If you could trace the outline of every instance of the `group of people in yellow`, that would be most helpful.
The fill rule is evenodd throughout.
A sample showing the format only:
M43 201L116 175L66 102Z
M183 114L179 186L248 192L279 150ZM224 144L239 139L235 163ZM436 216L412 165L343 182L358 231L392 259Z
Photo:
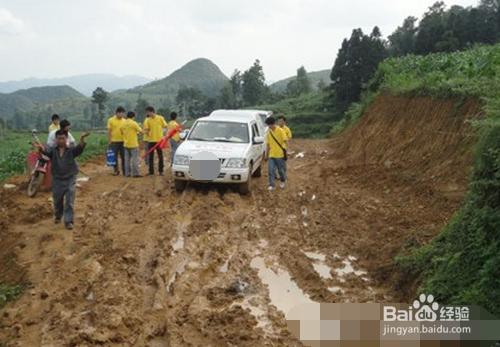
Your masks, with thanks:
M158 144L164 136L164 130L180 129L175 111L171 113L169 123L162 116L156 113L153 107L149 106L145 109L146 115L142 128L134 119L136 115L131 111L127 113L123 107L118 107L114 115L109 118L107 124L109 143L109 148L113 150L117 159L114 169L114 175L120 175L118 160L120 157L122 172L126 177L141 177L139 169L139 134L142 134L145 147L145 161L148 168L149 175L154 175L154 157L156 152L158 159L158 171L159 175L164 175L164 166L163 149ZM269 128L265 140L267 145L266 156L269 172L269 190L276 189L275 181L279 179L281 188L285 188L287 177L287 149L292 138L292 132L288 126L284 114L276 118L272 117L267 118L266 123ZM179 132L175 132L169 140L171 151L171 162L173 162L175 153L181 141ZM60 128L59 115L53 115L52 122L49 127L49 132L54 132Z
M149 175L154 175L154 156L156 151L158 158L158 171L159 175L164 175L164 169L163 148L158 144L163 139L165 130L178 130L180 127L177 121L177 115L174 111L170 115L170 120L168 123L162 115L157 114L154 108L149 106L145 109L146 115L142 128L134 119L136 115L133 111L126 112L124 108L120 106L116 110L114 115L109 118L107 124L109 144L109 148L115 153L116 163L114 170L114 175L120 175L120 170L118 160L120 157L122 172L126 177L141 177L139 169L139 140L138 136L142 133L145 146L145 157ZM171 157L171 162L181 141L178 131L170 137Z

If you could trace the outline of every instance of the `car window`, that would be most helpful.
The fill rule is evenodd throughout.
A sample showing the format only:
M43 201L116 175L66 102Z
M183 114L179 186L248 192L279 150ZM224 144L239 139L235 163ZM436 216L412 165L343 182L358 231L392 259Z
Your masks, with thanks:
M260 136L260 134L257 124L254 123L252 126L252 133L253 131L252 137L254 138Z
M247 123L242 123L218 121L198 121L194 126L189 135L189 140L198 141L224 142L235 143L249 143L249 131Z

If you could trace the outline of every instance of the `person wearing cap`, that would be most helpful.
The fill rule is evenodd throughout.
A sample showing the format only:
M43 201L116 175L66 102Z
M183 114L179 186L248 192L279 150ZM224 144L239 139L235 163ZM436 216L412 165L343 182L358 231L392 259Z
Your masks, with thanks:
M124 141L125 160L125 164L124 169L126 177L141 177L139 170L139 147L138 134L143 132L138 123L134 120L135 116L135 112L129 111L127 114L127 118L121 129Z
M70 129L71 125L69 121L65 119L64 119L59 123L60 127L60 130L63 130L68 133L67 138L67 147L71 147L75 146L76 142L74 138L70 132ZM48 136L47 142L47 146L53 148L57 146L56 137L56 133L58 129L51 131Z
M114 115L109 118L107 122L108 136L109 147L115 154L116 160L116 164L114 167L114 175L116 176L120 175L120 172L118 162L118 157L120 157L121 163L122 172L124 173L124 144L123 135L121 129L125 122L125 110L122 106L118 106L116 110Z

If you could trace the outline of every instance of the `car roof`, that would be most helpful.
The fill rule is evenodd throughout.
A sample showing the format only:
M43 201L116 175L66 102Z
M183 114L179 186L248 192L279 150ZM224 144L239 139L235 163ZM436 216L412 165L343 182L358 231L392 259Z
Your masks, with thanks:
M203 119L207 119L224 121L247 122L258 119L259 113L255 111L250 110L218 110L211 113L208 117L204 117Z

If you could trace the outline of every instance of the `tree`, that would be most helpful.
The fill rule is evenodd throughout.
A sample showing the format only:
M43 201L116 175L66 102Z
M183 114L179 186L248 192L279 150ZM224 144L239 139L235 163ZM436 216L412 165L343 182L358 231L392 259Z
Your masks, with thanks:
M109 99L109 94L101 87L97 87L92 94L92 102L97 105L98 109L98 116L99 114L98 122L100 126L103 122L104 118L104 113L106 108L105 104Z
M218 98L218 103L221 108L226 109L231 109L239 107L237 105L236 98L234 94L232 85L231 81L227 83L226 83L224 87L221 90L220 94Z
M326 82L322 79L320 79L317 84L317 89L320 91L326 90L327 86Z
M248 106L257 105L263 102L265 98L267 92L265 82L265 78L262 66L261 67L260 62L258 59L254 62L253 66L243 73L242 80L242 92L243 100L244 104Z
M242 75L240 71L239 70L235 70L231 76L229 83L230 83L232 90L233 96L234 94L235 103L234 108L238 108L242 106L243 99L242 92L243 89L242 84L243 84Z
M415 43L415 50L417 54L426 54L439 51L435 44L442 41L446 30L445 25L445 6L444 2L440 1L431 6L424 16L420 23Z
M336 100L340 109L345 111L350 104L359 100L363 88L372 77L379 64L387 55L386 49L379 30L376 26L369 37L364 35L361 29L354 29L349 40L345 39L339 52L331 73L332 86Z
M311 83L307 74L307 72L303 65L302 67L301 66L297 71L296 82L297 80L297 91L298 95L310 93L312 90Z
M176 97L176 102L178 106L180 106L182 111L181 114L185 116L190 116L196 118L204 114L205 113L204 106L207 101L207 97L198 89L190 87L184 87L180 88Z
M389 45L389 54L392 56L401 56L413 53L415 49L415 39L417 31L416 23L418 18L410 16L405 19L402 25L395 30L395 32L388 37Z
M145 115L145 110L149 105L148 101L142 97L142 94L139 94L134 110L136 114L136 119L137 121L142 123L144 121Z

